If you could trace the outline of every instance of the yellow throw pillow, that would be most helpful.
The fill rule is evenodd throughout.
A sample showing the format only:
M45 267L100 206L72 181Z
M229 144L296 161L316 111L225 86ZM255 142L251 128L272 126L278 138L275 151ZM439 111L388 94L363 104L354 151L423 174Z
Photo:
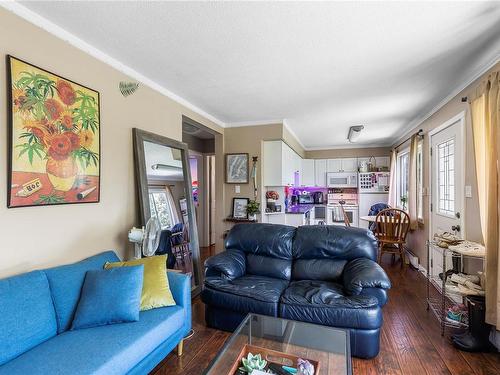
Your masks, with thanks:
M177 305L170 290L168 281L166 263L167 259L167 255L161 255L121 262L107 262L104 267L106 269L131 266L144 265L144 273L140 311L148 310L160 307Z

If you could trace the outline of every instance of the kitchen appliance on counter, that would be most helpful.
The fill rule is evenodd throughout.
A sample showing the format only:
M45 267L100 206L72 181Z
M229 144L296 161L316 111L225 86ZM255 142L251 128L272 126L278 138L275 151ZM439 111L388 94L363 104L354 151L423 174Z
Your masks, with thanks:
M356 188L358 185L358 173L354 172L328 172L327 175L327 184L329 188Z
M312 195L310 194L299 194L298 197L298 204L314 204L314 199Z
M317 191L312 194L313 198L314 204L323 204L324 202L323 192L321 191Z
M357 189L353 188L346 189L332 188L329 189L327 205L327 225L345 225L344 218L339 207L342 205L352 227L359 227L359 219L358 198Z
M390 172L371 172L369 173L359 173L359 211L361 215L368 215L369 212L372 205L379 203L388 203L388 196L390 181ZM359 226L363 228L368 228L369 223L366 221L360 221Z

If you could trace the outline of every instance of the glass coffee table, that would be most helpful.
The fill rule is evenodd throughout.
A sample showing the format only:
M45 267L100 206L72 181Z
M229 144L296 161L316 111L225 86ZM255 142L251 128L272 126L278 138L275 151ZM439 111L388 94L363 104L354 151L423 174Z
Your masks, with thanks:
M282 365L296 367L297 358L307 359L316 367L314 375L341 374L352 374L349 335L349 330L329 327L314 324L255 314L249 314L238 327L205 371L205 375L237 375L237 370L241 365L240 359L249 352L255 355L261 353L264 360Z

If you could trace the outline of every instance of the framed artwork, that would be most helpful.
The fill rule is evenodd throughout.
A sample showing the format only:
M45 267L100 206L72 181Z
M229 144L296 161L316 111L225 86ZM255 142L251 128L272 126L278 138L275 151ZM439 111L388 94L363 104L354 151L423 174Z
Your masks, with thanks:
M232 214L233 218L240 219L244 219L248 218L248 215L246 210L249 202L249 198L233 198L233 207Z
M8 178L8 208L16 207L99 202L100 194L100 105L98 92L14 57L8 56L9 133Z
M231 184L245 184L249 182L249 153L229 153L225 155L226 175L226 183Z

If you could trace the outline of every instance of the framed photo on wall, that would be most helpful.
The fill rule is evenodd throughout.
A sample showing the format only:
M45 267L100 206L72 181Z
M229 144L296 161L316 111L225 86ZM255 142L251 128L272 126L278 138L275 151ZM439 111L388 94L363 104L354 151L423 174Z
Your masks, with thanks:
M36 206L79 203L93 203L100 201L100 107L99 92L11 56L7 56L9 109L8 198L8 207Z
M244 184L249 183L249 153L229 153L225 155L226 177L226 183L231 184Z
M247 206L249 202L249 198L233 198L233 207L232 214L233 218L238 219L247 219L248 217L247 210Z

